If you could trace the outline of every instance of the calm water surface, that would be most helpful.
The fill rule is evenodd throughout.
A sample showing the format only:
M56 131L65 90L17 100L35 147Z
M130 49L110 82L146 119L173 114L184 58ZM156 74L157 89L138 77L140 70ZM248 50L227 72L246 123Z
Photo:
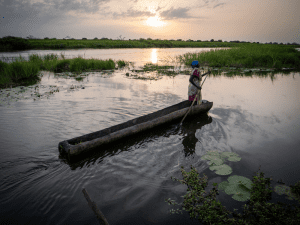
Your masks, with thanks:
M266 177L272 176L275 181L281 178L286 184L293 184L299 180L300 113L299 94L300 80L299 73L292 73L288 75L276 75L273 81L269 78L249 77L228 78L223 76L207 78L202 90L203 98L215 102L208 115L200 116L184 123L181 129L175 129L177 124L167 126L127 140L103 151L93 157L74 164L69 164L59 157L57 145L61 141L109 127L158 110L187 99L188 76L180 75L174 78L165 77L157 81L127 79L123 70L107 75L100 73L91 74L81 82L71 79L60 78L49 72L44 72L40 86L58 85L61 91L41 100L24 100L0 106L0 154L1 181L0 186L0 224L99 224L82 193L83 187L104 214L110 224L197 224L197 221L190 220L188 214L178 215L170 215L169 210L173 208L164 202L167 197L181 202L187 187L170 179L171 176L181 178L180 166L184 166L187 170L192 164L199 172L208 176L210 190L212 183L225 181L229 176L219 176L209 170L207 162L200 159L206 151L213 150L235 152L242 157L242 161L226 163L234 169L232 175L246 176L251 179L260 166ZM188 49L132 49L128 50L87 50L65 51L65 55L74 56L85 53L85 57L123 59L132 61L140 65L146 62L158 62L168 55L173 56L191 51ZM218 198L230 211L244 204L234 201L231 197L220 192ZM273 193L273 202L297 203ZM85 89L70 89L71 85L82 85ZM33 51L47 54L51 51ZM273 188L277 182L272 182Z

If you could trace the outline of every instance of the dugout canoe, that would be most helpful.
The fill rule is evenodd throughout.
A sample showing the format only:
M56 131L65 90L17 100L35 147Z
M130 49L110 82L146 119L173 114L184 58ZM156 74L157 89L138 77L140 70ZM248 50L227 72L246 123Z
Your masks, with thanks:
M139 117L117 125L98 131L91 133L78 137L63 141L58 144L58 148L61 155L66 157L70 160L74 157L76 157L81 154L97 148L97 152L105 149L100 147L114 142L115 142L121 139L147 130L158 126L164 124L182 119L188 110L190 106L190 102L187 100L160 110L144 116ZM193 106L187 117L198 114L206 113L213 107L213 102L203 100L203 103L200 105Z

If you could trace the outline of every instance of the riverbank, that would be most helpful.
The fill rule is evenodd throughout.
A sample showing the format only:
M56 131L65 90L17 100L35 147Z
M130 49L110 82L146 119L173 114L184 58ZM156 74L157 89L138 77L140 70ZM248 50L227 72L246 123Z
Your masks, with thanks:
M256 45L287 46L295 48L300 46L295 44L290 44L286 45L282 43L264 44L245 42L234 41L232 42L228 42L220 40L189 40L191 39L185 41L180 39L174 40L173 39L167 40L163 40L157 39L153 40L149 38L147 39L139 38L141 39L118 40L106 39L108 38L100 39L95 38L93 39L58 39L54 38L50 39L49 38L41 39L25 39L16 37L12 37L8 36L0 39L0 52L6 51L23 50L44 50L55 49L59 50L64 49L77 49L88 48L99 49L122 48L209 48L232 47L239 47L242 45L247 45L251 46Z

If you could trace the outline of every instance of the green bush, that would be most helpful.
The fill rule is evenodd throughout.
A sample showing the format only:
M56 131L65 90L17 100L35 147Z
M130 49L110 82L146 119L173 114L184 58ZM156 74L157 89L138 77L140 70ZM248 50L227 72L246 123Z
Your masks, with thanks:
M68 70L68 66L69 67L71 63L71 59L64 59L59 61L58 61L54 67L54 71L58 73L63 72Z
M171 210L170 212L179 214L184 210L188 212L191 218L193 218L206 225L216 224L221 225L250 225L254 224L261 225L271 225L275 224L298 225L300 220L300 207L293 204L294 208L293 211L290 206L286 207L286 204L278 202L278 204L271 203L267 203L267 201L271 200L272 189L270 187L271 178L264 178L264 173L258 172L253 178L249 185L245 183L241 182L229 187L225 191L230 192L227 194L234 194L238 189L242 190L241 188L249 190L245 185L250 187L250 199L244 207L243 214L237 214L235 211L231 212L224 207L215 197L220 193L216 187L217 183L213 184L213 189L206 195L205 189L208 185L207 178L204 173L203 178L199 178L199 174L195 167L191 166L191 172L186 172L182 166L181 169L183 180L170 177L174 180L186 185L188 188L182 204L178 204L175 200L168 199L164 200L170 205L174 206L179 205L182 209ZM291 190L299 190L299 183L293 189ZM233 190L233 186L236 186L236 190ZM235 194L239 198L239 192ZM222 183L219 184L219 188ZM299 197L297 200L300 201Z
M0 39L0 49L4 49L9 48L8 50L21 50L30 49L32 47L29 41L29 40L18 37L8 36L7 36Z

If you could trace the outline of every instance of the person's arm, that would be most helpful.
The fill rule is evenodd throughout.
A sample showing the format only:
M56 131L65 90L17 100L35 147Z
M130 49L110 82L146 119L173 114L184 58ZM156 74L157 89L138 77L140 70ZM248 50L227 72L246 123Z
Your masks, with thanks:
M201 90L201 87L195 84L193 80L195 78L199 79L197 76L193 75L191 75L189 81L190 82L196 87Z
M202 75L202 77L206 75L211 73L211 71L208 71L208 72Z

